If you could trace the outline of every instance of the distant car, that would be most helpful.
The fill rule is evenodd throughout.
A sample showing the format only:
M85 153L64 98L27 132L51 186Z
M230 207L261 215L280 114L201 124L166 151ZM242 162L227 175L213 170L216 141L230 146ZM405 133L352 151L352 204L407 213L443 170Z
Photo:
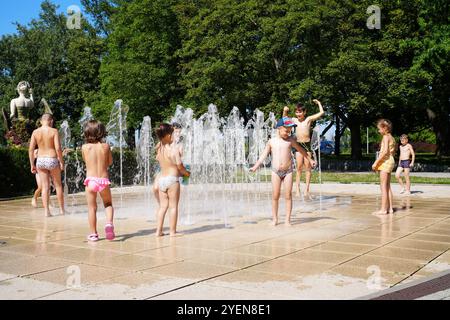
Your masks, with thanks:
M334 142L326 140L322 140L320 146L320 152L323 154L328 154L326 155L333 154L334 154Z

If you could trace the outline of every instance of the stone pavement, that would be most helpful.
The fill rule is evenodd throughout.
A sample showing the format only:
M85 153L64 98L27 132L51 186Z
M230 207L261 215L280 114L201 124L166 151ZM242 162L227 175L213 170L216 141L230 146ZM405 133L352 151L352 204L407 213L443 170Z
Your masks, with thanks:
M450 199L448 186L415 186L414 190L424 192L395 198L396 214L378 218L370 213L378 208L378 186L326 184L322 186L313 186L313 198L304 202L295 198L292 226L270 226L270 185L255 186L264 201L257 214L243 212L244 205L232 206L236 201L229 201L231 214L224 216L213 214L217 206L225 206L226 202L214 202L211 195L202 209L204 214L187 221L184 210L180 215L180 231L185 232L181 238L155 238L154 208L145 207L145 201L153 201L139 189L127 189L123 191L113 191L116 207L116 240L105 241L102 229L105 221L103 211L98 212L101 241L92 244L86 241L88 226L83 195L70 196L71 215L44 218L42 208L34 209L29 206L29 199L25 199L0 202L0 299L229 299L236 300L259 299L353 299L366 296L394 286L425 278L450 269Z

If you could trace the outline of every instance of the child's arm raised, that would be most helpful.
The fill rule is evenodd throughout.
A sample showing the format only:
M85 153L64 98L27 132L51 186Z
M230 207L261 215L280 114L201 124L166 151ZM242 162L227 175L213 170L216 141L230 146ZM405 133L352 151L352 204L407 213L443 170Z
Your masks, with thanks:
M316 165L316 163L306 151L295 139L291 137L291 140L290 138L292 148L293 148L301 154L307 159L308 159L311 164L312 167L314 168Z
M322 117L325 113L322 105L320 101L316 99L314 99L313 102L317 104L319 106L319 110L321 110L317 113L308 117L310 121L316 121Z
M254 172L258 169L261 164L267 157L271 151L271 140L269 140L263 152L260 157L257 161L251 169L250 167L250 171Z
M415 158L415 153L413 148L412 145L409 145L411 152L412 160L410 164L410 168L412 168L414 166Z
M35 159L34 152L34 151L36 147L36 141L35 134L33 131L33 134L32 134L29 146L29 158L31 171L34 175L37 171L34 162L34 157Z
M286 105L283 109L283 117L288 117L289 109L288 105L287 107Z

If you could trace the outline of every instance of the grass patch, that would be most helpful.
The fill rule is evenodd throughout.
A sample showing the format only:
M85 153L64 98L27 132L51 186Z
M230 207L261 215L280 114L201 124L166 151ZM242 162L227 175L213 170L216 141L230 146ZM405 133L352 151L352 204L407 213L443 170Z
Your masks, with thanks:
M416 158L415 162L423 164L430 164L445 165L450 166L450 156L444 156L439 158L438 159L434 153L416 153ZM329 155L321 154L322 159L335 160L352 160L350 154L342 154L339 156L333 155ZM361 160L366 160L375 161L375 153L371 153L367 154L363 153ZM396 161L398 160L398 154L395 155Z
M377 173L364 173L360 174L350 173L323 172L322 172L322 182L330 182L346 184L357 183L379 183L379 177ZM450 184L450 178L443 178L421 177L411 176L411 184ZM314 183L319 183L319 176L318 172L313 172L311 182ZM260 175L260 181L270 181L271 177L270 175ZM397 181L394 174L392 174L391 179L391 183L397 183ZM302 182L305 178L304 172L302 175Z

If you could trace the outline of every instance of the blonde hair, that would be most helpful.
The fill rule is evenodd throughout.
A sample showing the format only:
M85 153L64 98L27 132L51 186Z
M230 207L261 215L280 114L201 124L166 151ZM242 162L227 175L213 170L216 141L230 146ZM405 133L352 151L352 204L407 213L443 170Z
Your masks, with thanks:
M385 128L388 133L391 133L392 131L392 122L386 119L379 119L377 123L377 127Z
M409 139L408 136L409 135L403 134L400 136L400 139Z

